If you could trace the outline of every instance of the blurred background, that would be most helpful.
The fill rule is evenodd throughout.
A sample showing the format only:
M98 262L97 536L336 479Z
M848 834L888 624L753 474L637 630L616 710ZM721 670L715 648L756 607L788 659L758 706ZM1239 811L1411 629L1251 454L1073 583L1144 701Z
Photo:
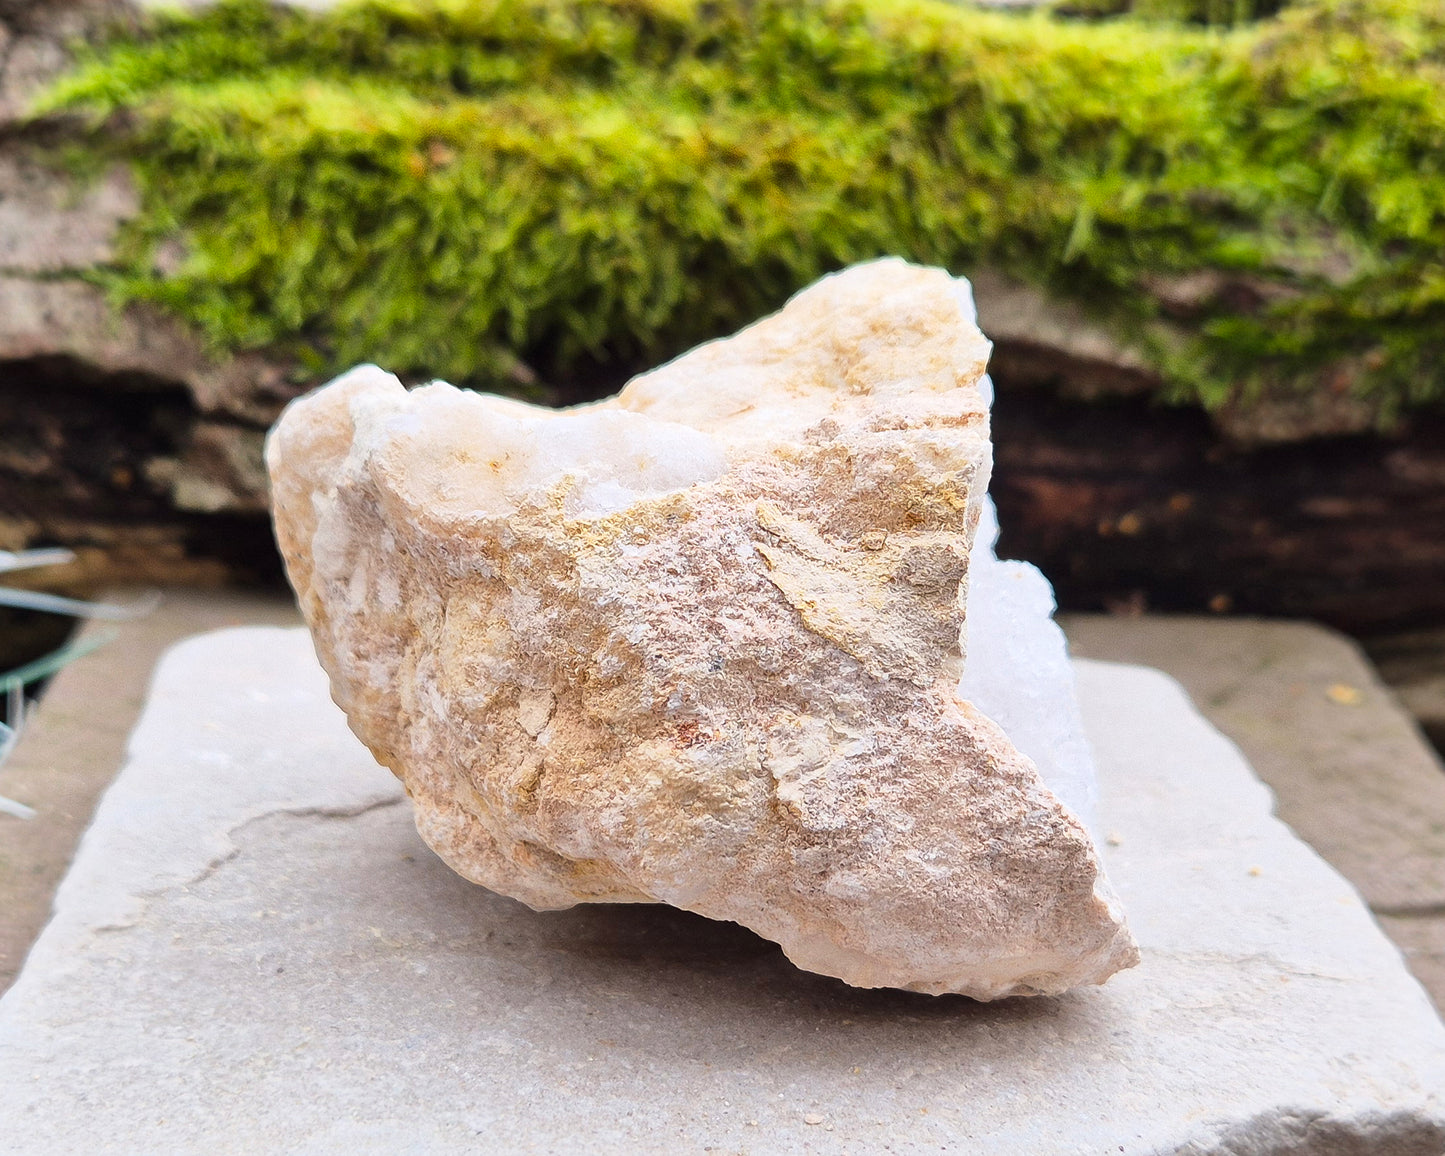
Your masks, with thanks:
M79 597L124 584L278 587L283 580L267 522L262 437L287 401L358 361L561 406L609 394L637 371L756 318L826 271L889 253L972 278L998 384L995 492L1004 526L1000 552L1041 566L1066 610L1312 618L1358 637L1438 744L1445 740L1445 5L1435 0L1097 0L984 7L916 0L397 0L284 7L237 0L182 11L111 0L0 0L0 551L68 546L72 561L7 573L9 585ZM72 619L0 607L0 672L61 646Z

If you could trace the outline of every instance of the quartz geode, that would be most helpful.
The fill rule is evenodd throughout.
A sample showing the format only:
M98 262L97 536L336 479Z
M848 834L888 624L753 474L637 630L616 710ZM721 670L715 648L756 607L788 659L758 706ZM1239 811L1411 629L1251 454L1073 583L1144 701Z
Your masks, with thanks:
M779 943L796 965L853 983L994 998L1100 982L1138 958L1083 821L1092 780L1048 585L1030 568L996 561L986 531L989 468L987 342L976 327L966 283L891 259L853 268L804 290L777 315L638 378L608 402L557 412L437 384L410 391L374 366L358 369L289 406L267 443L278 539L335 698L368 748L406 783L423 837L459 874L539 909L589 902L662 902L746 926Z

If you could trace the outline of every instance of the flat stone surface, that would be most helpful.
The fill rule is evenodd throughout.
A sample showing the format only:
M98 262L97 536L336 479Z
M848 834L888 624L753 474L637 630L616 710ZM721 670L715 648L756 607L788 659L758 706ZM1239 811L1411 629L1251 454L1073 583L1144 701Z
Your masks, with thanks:
M1075 655L1155 666L1179 680L1201 710L1237 744L1277 797L1279 815L1364 893L1386 933L1396 942L1439 1009L1445 1010L1445 767L1419 730L1420 707L1386 686L1357 644L1342 635L1313 623L1181 616L1116 617L1067 614L1061 618ZM1375 658L1397 664L1385 679L1419 669L1421 656L1434 660L1430 635L1403 636L1374 650Z
M1085 720L1100 757L1108 865L1145 953L1141 967L1061 999L977 1002L855 989L791 968L774 946L738 928L658 907L590 907L541 915L459 880L421 846L397 787L348 734L301 632L249 628L193 639L171 652L158 675L126 769L106 797L24 973L0 1004L0 1111L7 1152L518 1152L593 1151L1124 1153L1344 1153L1437 1156L1445 1149L1445 1030L1350 886L1268 814L1269 794L1170 681L1153 671L1079 663Z
M1158 667L1178 679L1208 718L1241 747L1255 770L1277 794L1279 816L1355 885L1379 913L1445 908L1445 770L1409 714L1377 676L1357 644L1342 635L1312 623L1257 619L1149 616L1134 619L1068 614L1060 619L1075 655Z
M86 632L113 631L116 636L98 650L71 664L53 682L10 759L0 769L0 794L27 804L37 812L31 821L0 814L0 992L4 991L18 974L26 952L49 917L52 898L102 791L109 785L124 760L126 742L142 709L152 670L164 649L197 632L239 625L296 624L301 620L292 600L277 593L177 590L167 590L155 611L129 623L88 625ZM125 604L146 592L139 590L111 590L106 597Z

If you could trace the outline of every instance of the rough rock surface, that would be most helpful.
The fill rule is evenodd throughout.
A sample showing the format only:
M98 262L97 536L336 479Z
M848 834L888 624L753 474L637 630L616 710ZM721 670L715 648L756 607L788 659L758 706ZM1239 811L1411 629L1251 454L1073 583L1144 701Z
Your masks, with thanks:
M0 0L0 128L24 116L31 99L69 64L72 45L94 34L99 29L128 20L136 9L128 0Z
M996 724L957 694L969 546L983 506L990 460L984 370L989 346L974 324L968 293L944 273L886 260L823 280L774 317L635 380L614 402L561 414L435 385L409 394L391 377L367 367L292 405L268 443L278 539L336 698L367 747L405 780L423 837L462 875L542 909L584 902L662 902L745 925L778 942L797 965L853 983L994 998L1100 982L1138 959L1085 828Z

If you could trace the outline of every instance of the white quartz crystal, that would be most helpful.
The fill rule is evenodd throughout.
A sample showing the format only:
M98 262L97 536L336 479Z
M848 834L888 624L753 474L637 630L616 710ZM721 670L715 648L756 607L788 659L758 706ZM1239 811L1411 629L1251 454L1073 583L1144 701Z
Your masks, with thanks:
M1093 760L1084 731L1065 636L1052 617L1055 607L1052 587L1038 569L1028 563L998 560L995 550L999 529L992 499L985 501L970 558L966 610L966 657L958 694L996 722L1020 752L1029 757L1052 792L1092 830L1098 800Z
M995 553L1000 529L992 497L985 497L971 550L965 609L966 658L958 693L998 724L1020 752L1031 758L1049 789L1093 831L1098 800L1095 767L1083 725L1066 639L1053 618L1056 605L1051 585L1039 570L1028 563L1000 560ZM953 281L963 314L976 326L977 314L970 284L961 278ZM991 409L996 394L991 379L985 374L978 384L984 403Z
M1138 957L1085 826L1092 806L1093 778L1049 585L1034 568L994 558L986 339L977 329L967 283L897 261L877 261L822 280L776 315L637 379L610 401L558 413L434 384L411 392L374 366L357 370L290 406L268 442L278 540L336 699L369 749L405 781L422 835L461 874L540 909L584 902L663 902L743 924L778 942L797 965L857 984L991 997L1052 993L1103 980Z

